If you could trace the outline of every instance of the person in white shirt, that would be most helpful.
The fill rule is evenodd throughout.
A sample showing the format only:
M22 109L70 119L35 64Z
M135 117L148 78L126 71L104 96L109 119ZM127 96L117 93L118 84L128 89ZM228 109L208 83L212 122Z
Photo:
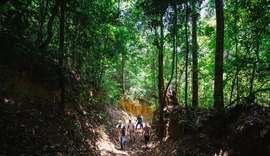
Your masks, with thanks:
M135 127L135 123L131 121L133 120L129 119L128 128L128 133L130 140L131 143L133 139L134 142L135 140L135 133L134 135Z
M122 151L124 149L125 141L126 132L126 128L121 119L120 121L119 119L118 124L116 127L116 133L118 136L121 149Z

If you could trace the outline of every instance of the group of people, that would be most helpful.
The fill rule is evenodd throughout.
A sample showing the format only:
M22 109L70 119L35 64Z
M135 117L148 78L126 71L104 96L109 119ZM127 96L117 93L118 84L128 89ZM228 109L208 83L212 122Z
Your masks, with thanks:
M142 132L143 137L144 135L144 140L146 148L150 141L150 128L148 124L146 123L144 127L143 122L143 116L138 114L136 122L137 120L136 126L135 124L130 118L127 127L126 129L126 127L122 120L119 120L117 125L116 128L116 133L119 139L119 143L120 143L121 150L123 150L125 145L126 140L126 136L128 136L130 142L134 141L135 143L135 129L136 131L138 126L143 129Z

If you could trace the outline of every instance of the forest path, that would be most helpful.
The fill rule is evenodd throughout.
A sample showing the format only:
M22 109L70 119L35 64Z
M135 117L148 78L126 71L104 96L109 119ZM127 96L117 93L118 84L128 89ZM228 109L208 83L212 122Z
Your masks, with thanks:
M130 142L130 137L126 136L126 144L124 150L120 150L120 145L118 141L118 137L115 135L114 131L118 120L121 119L125 124L127 127L128 119L132 119L134 122L137 118L130 113L114 107L110 107L106 110L109 114L109 118L107 122L107 125L102 125L99 130L101 131L100 134L100 138L97 143L97 145L100 151L101 155L122 156L129 156L148 155L146 156L156 155L150 150L157 145L153 142L150 142L148 148L145 148L144 142L144 138L142 135L142 129L138 128L135 132L135 138L136 136L135 142ZM150 123L151 119L151 116L148 116L144 117L144 123Z

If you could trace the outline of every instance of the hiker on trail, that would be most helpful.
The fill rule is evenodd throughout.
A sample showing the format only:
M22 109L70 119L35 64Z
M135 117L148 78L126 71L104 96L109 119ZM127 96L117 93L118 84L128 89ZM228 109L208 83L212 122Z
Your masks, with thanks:
M126 132L126 128L121 119L120 121L119 119L118 124L116 127L116 134L118 135L119 141L121 148L122 151L124 149L125 141Z
M135 136L134 132L135 130L135 126L134 121L133 123L131 119L129 119L128 128L128 134L130 139L130 143L132 140L132 138L134 142L135 140Z
M149 145L150 140L151 130L148 124L146 123L144 128L143 129L143 133L142 131L145 141L145 147L147 148L148 143Z
M142 119L143 121L143 116L142 115L138 115L137 120L136 128L137 130L137 126L140 125L140 128L143 128L143 124Z

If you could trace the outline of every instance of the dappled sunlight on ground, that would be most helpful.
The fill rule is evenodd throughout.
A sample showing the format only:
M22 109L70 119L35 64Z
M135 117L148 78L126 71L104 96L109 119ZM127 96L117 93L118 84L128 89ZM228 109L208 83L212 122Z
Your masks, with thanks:
M96 144L98 147L100 151L101 155L121 155L125 156L129 154L128 153L124 151L119 150L119 148L115 146L115 143L111 141L109 137L104 131L104 126L100 126L99 130L100 138L97 142Z
M11 98L4 98L4 102L5 104L9 104L13 105L14 104L14 100Z
M220 153L215 153L214 156L229 156L229 152L227 151L223 151L221 148L219 152Z

